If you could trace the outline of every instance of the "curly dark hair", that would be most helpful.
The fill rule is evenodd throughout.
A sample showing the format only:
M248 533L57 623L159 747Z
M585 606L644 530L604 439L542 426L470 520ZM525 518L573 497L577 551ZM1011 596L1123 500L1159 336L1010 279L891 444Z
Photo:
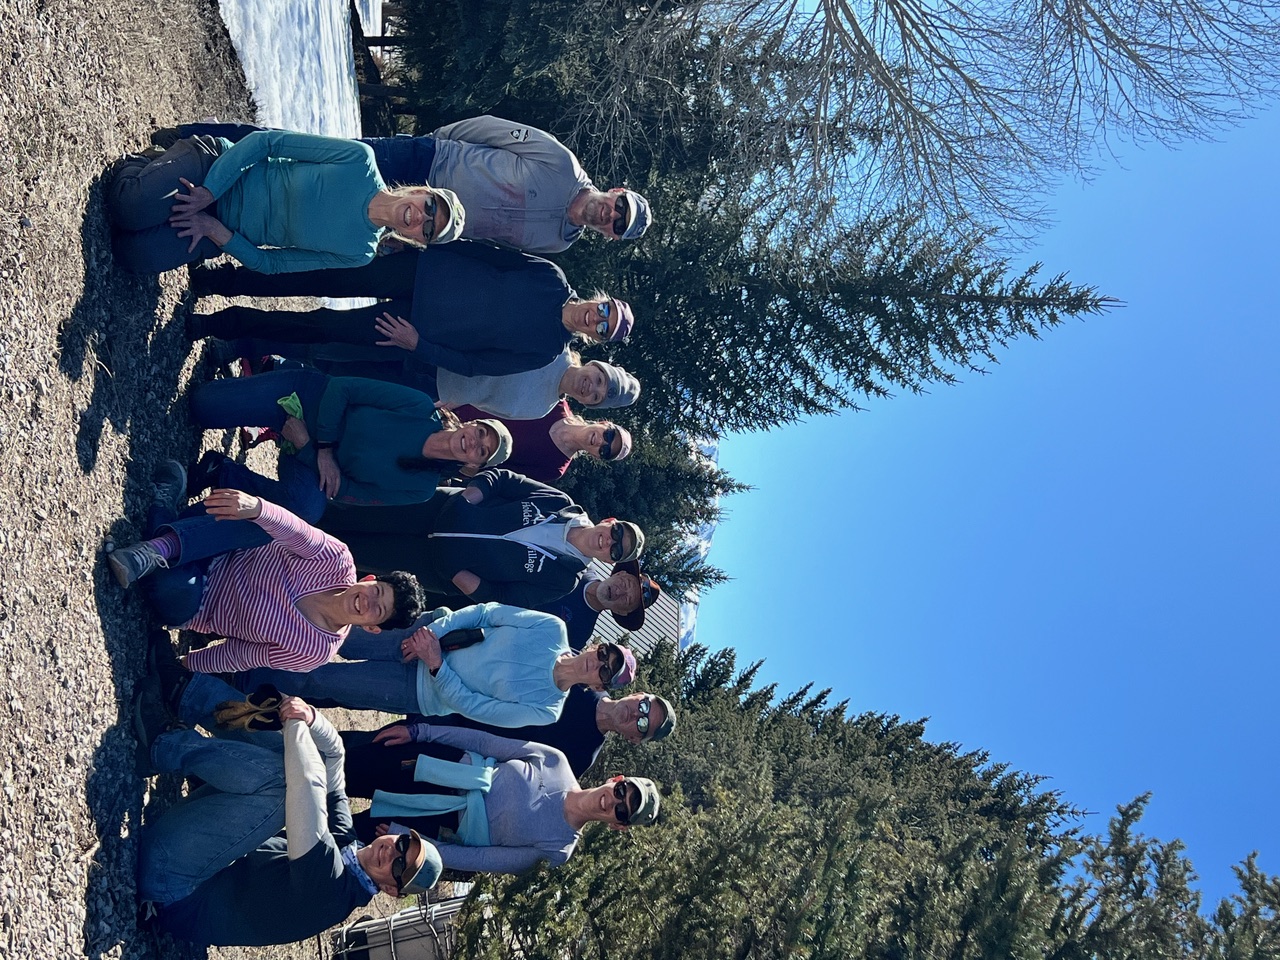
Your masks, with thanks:
M393 591L394 611L380 626L393 629L406 628L419 618L426 608L424 593L416 577L411 573L396 570L382 576L376 576L376 580L390 585Z

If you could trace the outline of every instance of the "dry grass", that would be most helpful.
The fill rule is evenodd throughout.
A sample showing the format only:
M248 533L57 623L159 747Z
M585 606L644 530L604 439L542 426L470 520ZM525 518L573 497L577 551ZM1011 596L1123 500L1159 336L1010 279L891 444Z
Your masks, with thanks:
M161 783L151 797L132 771L134 743L127 712L135 683L144 671L144 614L141 601L120 591L99 560L104 539L133 540L148 497L150 467L167 456L187 461L201 442L187 422L182 397L200 362L183 337L181 317L188 304L183 271L148 281L115 272L102 213L99 182L105 167L123 153L145 145L151 129L210 114L237 117L253 114L240 69L213 0L0 0L0 56L7 58L0 79L0 381L0 662L0 732L8 749L0 767L0 958L186 957L204 955L135 930L134 866L139 818L173 799L175 784ZM315 958L315 941L287 949L210 951L217 957ZM397 905L374 903L383 914Z

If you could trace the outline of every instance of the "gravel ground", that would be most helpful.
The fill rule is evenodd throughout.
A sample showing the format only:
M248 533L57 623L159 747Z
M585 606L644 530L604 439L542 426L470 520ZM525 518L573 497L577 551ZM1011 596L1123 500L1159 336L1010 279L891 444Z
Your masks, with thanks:
M177 796L177 783L136 779L129 702L144 668L145 613L141 601L117 588L101 559L105 539L134 540L148 499L150 468L163 458L191 459L202 439L188 424L183 400L190 377L203 375L201 361L182 336L182 317L189 304L183 270L157 280L133 278L115 271L101 208L100 179L105 167L124 152L141 148L152 128L206 115L251 117L253 108L214 0L0 0L0 54L8 57L0 82L0 394L0 672L0 735L9 747L0 767L0 958L183 958L207 955L137 929L134 875L137 828ZM310 958L327 955L325 942L313 940L290 948L210 950L210 957ZM397 906L380 896L370 911L383 915Z

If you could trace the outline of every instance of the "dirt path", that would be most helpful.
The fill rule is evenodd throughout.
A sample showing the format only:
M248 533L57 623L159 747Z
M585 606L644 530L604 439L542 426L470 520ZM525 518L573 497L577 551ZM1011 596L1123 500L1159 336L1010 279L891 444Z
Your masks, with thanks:
M115 272L100 206L99 180L108 162L146 144L151 129L208 114L239 118L253 114L241 71L213 0L0 0L0 360L0 736L8 747L0 764L0 958L188 957L204 955L136 931L134 875L137 830L146 805L171 801L176 786L161 781L153 798L132 772L134 745L127 708L144 666L144 615L139 598L124 595L98 557L104 538L135 539L149 493L151 465L168 456L186 461L199 447L181 400L198 361L182 334L186 272L144 281ZM217 957L317 957L315 941L290 949L209 951Z

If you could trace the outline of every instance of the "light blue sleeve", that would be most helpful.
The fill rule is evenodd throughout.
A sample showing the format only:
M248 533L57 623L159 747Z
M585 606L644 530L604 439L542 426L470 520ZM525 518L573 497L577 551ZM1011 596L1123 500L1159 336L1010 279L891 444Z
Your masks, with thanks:
M517 703L496 699L467 687L460 678L450 667L446 658L434 677L423 671L435 687L438 698L455 712L481 722L503 727L540 726L555 722L559 717L564 701L563 695L553 704Z
M440 855L442 863L446 868L472 872L489 872L517 874L533 867L542 859L552 860L553 865L560 864L534 847L489 846L473 847L431 840Z
M439 636L451 630L478 627L513 627L551 631L563 630L563 624L553 615L510 605L488 602L467 607L454 611L432 624L432 630Z

